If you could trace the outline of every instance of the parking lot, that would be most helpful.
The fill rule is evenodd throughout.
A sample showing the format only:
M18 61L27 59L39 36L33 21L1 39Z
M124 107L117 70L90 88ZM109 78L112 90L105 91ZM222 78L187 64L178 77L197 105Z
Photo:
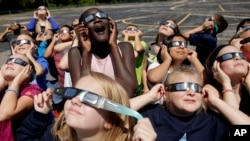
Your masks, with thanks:
M84 7L69 8L59 9L51 9L51 14L54 19L61 25L66 24L71 25L71 23L75 18L79 18L80 14L86 9L90 7L97 7L101 9L112 17L117 22L118 26L119 34L124 29L127 24L135 24L142 30L143 34L143 39L148 43L152 42L156 36L157 28L160 21L164 19L171 18L175 19L178 23L180 27L181 32L184 32L201 24L202 24L205 18L215 13L221 14L228 20L229 24L228 28L222 33L218 35L218 39L219 44L226 43L231 37L235 32L236 26L241 20L246 18L250 18L249 10L250 0L245 1L241 0L236 1L230 0L180 0L182 1L161 2L139 3L118 4L110 5L100 5ZM13 21L18 20L21 24L26 25L33 16L33 11L29 12L17 14L1 15L0 18L0 32L3 32L8 25ZM6 58L10 53L9 47L7 43L0 43L0 64L2 64ZM118 37L121 39L121 36Z

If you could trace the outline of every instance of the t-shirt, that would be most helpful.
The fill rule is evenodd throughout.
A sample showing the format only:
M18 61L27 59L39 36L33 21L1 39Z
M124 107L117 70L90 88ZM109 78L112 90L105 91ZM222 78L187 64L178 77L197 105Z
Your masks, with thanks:
M161 106L160 105L156 105L150 104L139 111L144 117L148 117L153 125L154 129L157 134L157 141L177 141L181 139L184 135L186 137L187 141L223 141L227 139L228 139L228 135L229 131L226 120L218 115L217 114L208 112L209 113L201 113L197 114L187 117L179 117L172 114L167 110Z

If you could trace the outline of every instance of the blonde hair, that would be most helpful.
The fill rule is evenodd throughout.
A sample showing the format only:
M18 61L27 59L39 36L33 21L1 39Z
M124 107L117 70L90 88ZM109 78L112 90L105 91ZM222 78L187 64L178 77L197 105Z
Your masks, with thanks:
M109 129L104 129L102 137L99 141L123 141L128 140L131 136L132 130L134 125L134 121L131 117L120 114L109 112L109 115L107 119L105 119L106 121L107 122L111 124L111 128ZM124 89L120 84L109 77L101 73L93 72L89 72L89 74L88 75L92 77L100 83L105 93L107 98L114 101L126 106L129 107L129 99L127 93ZM78 140L78 138L74 129L68 126L65 122L64 112L62 112L58 118L52 130L52 134L54 135L54 140L58 140L63 141L73 141Z
M42 33L41 26L41 24L40 26L41 22L39 19L36 24L35 32L38 33ZM47 20L45 20L45 27L44 31L49 30L47 29L52 29L51 23Z

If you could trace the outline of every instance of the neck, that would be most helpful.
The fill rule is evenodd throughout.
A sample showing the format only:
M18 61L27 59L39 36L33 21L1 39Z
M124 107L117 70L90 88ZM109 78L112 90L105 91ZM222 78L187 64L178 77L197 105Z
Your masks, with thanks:
M108 56L111 52L109 44L93 44L91 48L91 52L101 58L104 58Z

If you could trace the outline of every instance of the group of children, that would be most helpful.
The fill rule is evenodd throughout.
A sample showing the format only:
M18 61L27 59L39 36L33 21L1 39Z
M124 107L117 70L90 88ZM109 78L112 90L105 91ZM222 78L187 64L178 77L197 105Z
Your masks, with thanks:
M93 140L113 140L126 141L130 140L151 141L156 140L160 141L167 140L216 141L229 140L229 130L231 125L250 124L250 112L249 108L250 94L249 53L247 47L249 43L250 21L247 19L238 24L237 31L228 44L217 46L217 34L223 32L227 27L228 23L222 15L216 14L208 18L199 26L182 34L174 19L167 19L160 22L155 41L149 45L143 40L143 32L135 25L128 25L122 32L123 39L119 41L116 22L108 14L97 8L89 8L82 13L79 18L73 21L71 26L65 25L59 26L51 16L49 10L41 5L34 13L34 17L27 27L23 27L18 23L11 25L20 27L18 33L13 29L15 37L9 40L13 55L9 57L1 69L1 81L0 128L0 140L58 140L62 141ZM116 103L129 107L130 111L109 108L108 104L113 105ZM64 87L60 95L56 95L53 88ZM144 119L136 119L132 117L137 111L142 115ZM1 40L10 31L6 30L0 37ZM196 47L196 50L190 49L188 43ZM102 97L108 100L98 103ZM24 33L19 32L21 28L25 28ZM54 101L61 98L59 104Z

